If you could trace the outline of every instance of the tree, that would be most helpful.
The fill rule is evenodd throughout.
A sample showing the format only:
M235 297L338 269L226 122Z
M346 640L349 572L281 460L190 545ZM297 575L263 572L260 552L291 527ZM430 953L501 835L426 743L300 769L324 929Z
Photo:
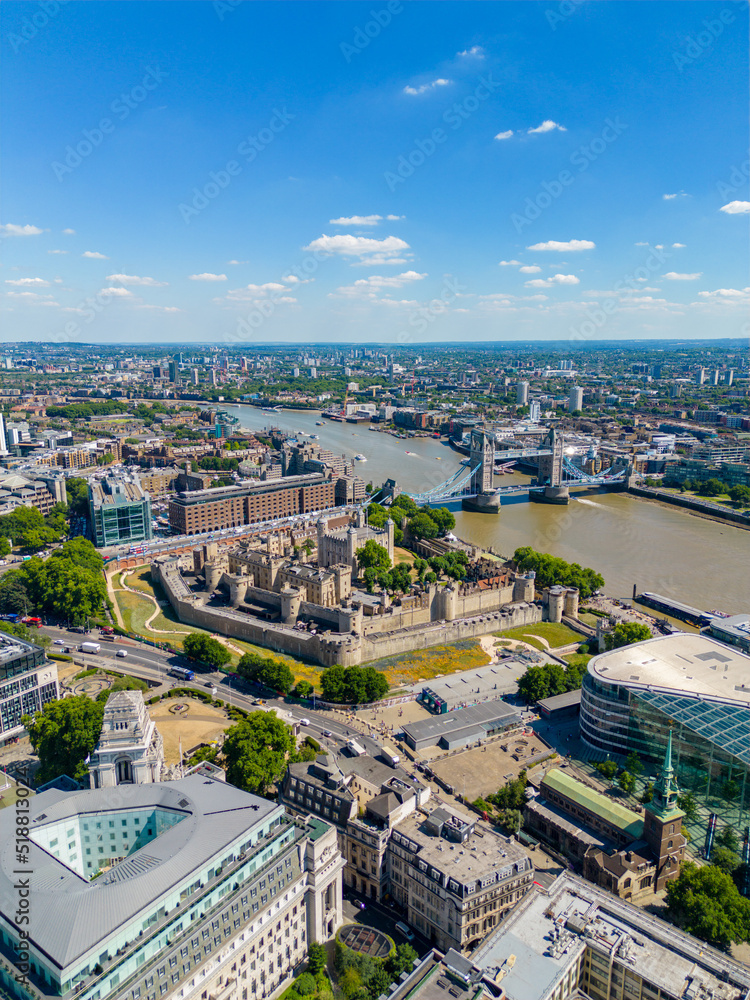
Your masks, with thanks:
M618 785L623 792L629 795L633 793L635 786L635 778L627 770L623 770L618 779Z
M518 809L505 809L500 812L499 817L499 822L509 834L517 834L523 826L523 813Z
M648 782L645 787L643 792L640 797L640 802L645 805L649 803L653 800L654 788L654 782Z
M32 716L24 716L21 721L29 735L32 746L40 761L38 780L42 783L64 775L80 780L86 775L87 769L84 761L96 747L101 731L104 709L103 703L96 702L84 695L80 695L50 702Z
M219 668L231 660L231 654L227 648L217 640L203 633L192 633L184 638L183 647L185 655L192 659L202 661L215 669Z
M417 953L411 945L407 944L402 944L396 947L395 953L390 958L387 963L387 967L393 981L397 981L399 976L406 971L411 971L414 962L418 957Z
M12 549L11 544L6 536L2 535L0 538L0 557L4 557L10 554Z
M647 640L652 637L651 629L644 624L636 622L621 622L616 625L612 632L607 634L605 638L606 648L609 650L619 648L631 644Z
M750 940L750 900L742 897L731 877L714 865L706 865L699 868L692 862L685 862L676 880L667 883L666 894L668 919L691 934L712 945L727 950L733 942L739 943Z
M635 751L631 751L626 760L625 765L626 770L635 777L637 777L642 773L644 768L639 756Z
M739 839L736 832L732 826L725 825L716 837L716 844L725 848L735 853L739 851Z
M430 515L432 519L438 526L440 534L445 534L450 531L452 531L456 524L455 517L451 511L445 507L431 509Z
M611 781L615 778L618 768L617 763L611 760L608 760L601 762L594 765L595 768L606 780Z
M419 509L417 504L412 498L405 494L401 494L392 501L391 509L401 511L408 517L412 517L417 514Z
M391 563L387 549L372 539L368 539L363 547L356 552L357 563L360 570L371 568L378 570L389 570Z
M408 528L414 538L421 539L431 539L437 537L440 530L437 524L430 515L421 511L408 521Z
M732 875L742 862L738 854L726 847L719 846L714 848L711 854L711 864L715 866L727 874Z
M378 672L372 667L363 667L356 666L344 667L335 665L324 670L321 676L321 686L324 700L342 703L368 703L376 701L383 697L389 690L389 684L384 674Z
M678 806L685 814L688 819L693 820L697 818L698 812L698 806L697 801L694 795L691 791L687 790L678 796Z
M539 590L556 584L578 588L581 598L587 598L604 586L604 578L592 569L582 567L576 563L570 563L546 553L540 553L528 546L515 550L513 561L520 572L534 570L536 574L536 585Z
M750 486L738 484L733 486L729 490L729 498L738 506L750 506Z
M713 477L701 483L696 491L700 496L713 497L721 495L726 492L726 485L714 477Z
M312 684L305 680L298 680L293 693L298 697L302 699L306 699L312 696L314 689Z
M362 979L358 971L354 967L347 968L339 979L339 986L346 1000L353 1000L363 987Z
M327 963L327 955L325 947L321 944L317 942L313 942L309 944L307 958L309 971L315 975L317 975L325 970Z
M295 980L294 987L297 994L301 997L308 996L317 992L317 984L314 976L309 972L304 972Z
M227 765L227 780L243 790L264 796L271 786L282 777L286 768L287 756L295 752L295 742L291 728L271 713L259 711L250 713L248 717L227 731L222 753Z
M18 571L11 570L0 577L0 612L7 613L25 614L34 608Z

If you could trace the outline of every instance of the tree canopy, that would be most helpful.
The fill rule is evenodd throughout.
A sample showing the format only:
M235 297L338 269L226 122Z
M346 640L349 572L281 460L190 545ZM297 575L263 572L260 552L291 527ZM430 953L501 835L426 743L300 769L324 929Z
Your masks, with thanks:
M651 631L647 625L637 622L622 622L617 624L613 630L605 636L606 649L610 650L646 640L652 637Z
M40 761L39 782L43 783L63 775L79 780L88 772L84 760L96 748L101 730L104 710L103 702L94 701L85 695L80 695L50 702L33 716L24 716L21 720L29 735L32 746Z
M740 943L750 940L750 901L740 894L731 876L714 865L697 866L692 862L685 862L677 879L668 883L666 891L668 919L690 933L712 945L727 950L732 942Z
M106 584L102 572L103 560L92 544L83 538L76 538L67 542L47 559L33 558L0 577L0 606L22 603L25 591L27 610L43 611L78 622L101 611L107 604Z
M592 569L582 567L576 563L569 563L559 558L546 553L540 553L528 546L517 548L514 554L513 561L522 573L533 569L536 574L536 584L538 588L545 588L556 584L578 588L581 597L585 599L604 586L604 578Z
M284 662L268 657L262 657L254 653L245 653L240 660L237 669L240 676L248 680L257 682L282 693L286 694L294 687L295 679L289 666ZM310 684L310 694L313 688Z
M385 571L389 569L391 565L391 561L386 548L378 543L373 539L368 539L362 548L357 551L357 563L360 570L370 569L371 568L380 571Z
M183 651L189 658L201 661L217 669L231 660L231 654L227 647L214 638L204 633L192 633L185 638L183 645Z
M321 676L321 684L324 701L347 703L370 703L380 699L389 691L389 685L385 676L371 667L348 666L335 665L324 670Z
M295 753L295 740L291 729L274 714L269 712L258 711L250 713L248 717L227 731L223 749L224 758L227 768L227 780L243 790L264 796L272 785L280 779L285 772L288 756Z
M549 663L541 666L530 666L518 682L518 694L527 703L533 703L548 697L575 690L581 687L582 679L582 672L580 668L571 664L566 668L557 663Z

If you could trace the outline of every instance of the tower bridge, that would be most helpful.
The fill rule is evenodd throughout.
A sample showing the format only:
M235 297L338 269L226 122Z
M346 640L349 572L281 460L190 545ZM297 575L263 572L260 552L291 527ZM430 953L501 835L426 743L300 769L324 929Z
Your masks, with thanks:
M439 506L459 501L463 510L496 514L503 503L522 502L524 498L529 501L563 505L569 502L571 490L583 490L599 488L621 489L627 486L632 474L632 468L610 469L596 475L590 475L575 466L564 454L563 434L552 428L538 448L526 448L501 452L503 460L524 457L536 457L538 461L538 474L535 484L513 484L501 487L494 487L495 444L493 438L480 428L471 431L468 471L463 467L444 482L426 491L406 493L419 505Z

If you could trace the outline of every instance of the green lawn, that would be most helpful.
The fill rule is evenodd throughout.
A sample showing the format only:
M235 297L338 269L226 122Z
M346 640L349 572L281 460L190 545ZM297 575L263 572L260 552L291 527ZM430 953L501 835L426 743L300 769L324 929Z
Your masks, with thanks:
M496 636L526 642L538 649L544 651L548 647L538 639L545 639L550 649L554 649L575 642L583 641L582 636L562 624L547 622L515 627L495 634Z
M490 662L489 657L476 639L466 639L450 644L441 645L379 659L362 665L371 666L385 674L391 685L414 683L419 680L484 666Z
M592 657L590 654L584 654L576 653L574 654L568 654L563 657L570 665L581 668L584 668Z

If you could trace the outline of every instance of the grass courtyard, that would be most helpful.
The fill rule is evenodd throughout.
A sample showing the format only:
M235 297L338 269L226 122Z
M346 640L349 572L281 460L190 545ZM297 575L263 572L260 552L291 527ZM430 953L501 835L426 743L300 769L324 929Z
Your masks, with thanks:
M446 674L473 669L486 665L490 662L490 658L477 639L466 639L450 644L441 645L375 660L366 664L385 674L392 687L408 684Z
M536 624L519 626L494 634L503 639L513 639L525 642L541 651L545 651L578 642L585 641L581 635L562 624L550 622L541 622Z

